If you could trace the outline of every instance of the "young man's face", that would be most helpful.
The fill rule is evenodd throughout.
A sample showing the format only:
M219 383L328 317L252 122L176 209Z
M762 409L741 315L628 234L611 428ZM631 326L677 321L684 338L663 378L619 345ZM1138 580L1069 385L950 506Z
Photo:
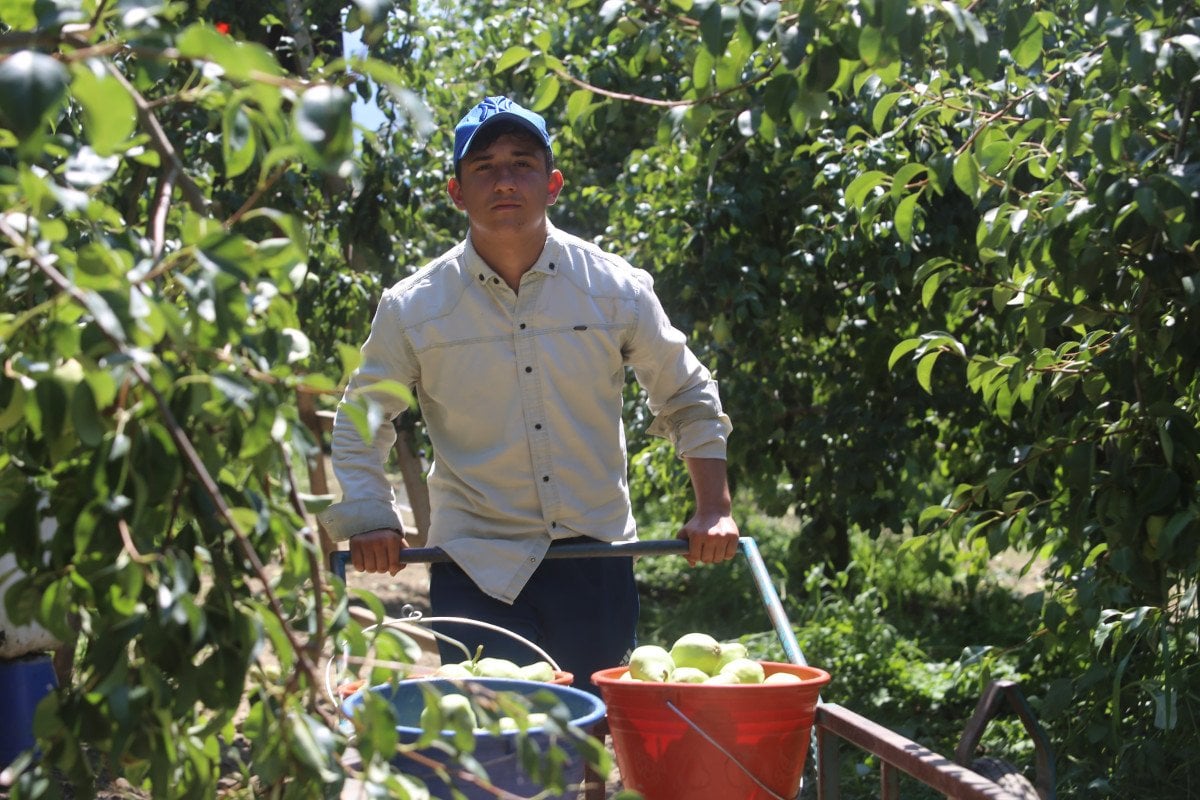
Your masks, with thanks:
M460 163L460 177L448 180L448 192L455 205L467 213L473 232L480 233L518 232L542 224L546 208L554 203L563 185L563 175L557 170L548 170L543 150L526 137L505 133L483 150L469 150Z

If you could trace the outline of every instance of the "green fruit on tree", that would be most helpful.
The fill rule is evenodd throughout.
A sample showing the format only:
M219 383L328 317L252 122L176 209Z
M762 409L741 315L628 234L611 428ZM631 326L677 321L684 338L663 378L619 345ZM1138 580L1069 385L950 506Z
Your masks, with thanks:
M634 20L627 16L623 16L617 20L617 27L620 31L628 36L633 36L640 32L640 27Z
M719 674L732 676L738 684L762 684L765 678L765 670L759 662L746 658L737 658L722 667Z
M304 91L294 112L294 124L296 143L307 160L315 166L324 169L336 169L352 154L354 146L351 111L353 99L349 92L337 85L317 84Z
M29 50L23 50L12 54L0 62L0 121L21 139L25 139L41 128L44 118L63 99L70 81L70 73L64 65L49 55Z
M679 683L704 683L710 676L708 673L698 668L685 666L675 668L670 677L670 682Z
M660 682L666 681L676 667L670 654L666 649L656 645L643 645L636 648L631 654L629 670L634 679L643 681Z
M727 642L721 644L721 654L716 667L713 671L715 673L719 672L726 664L736 659L748 657L748 652L746 647L739 642Z
M699 670L709 675L716 673L722 652L722 645L709 634L694 632L685 634L676 640L669 652L672 659L677 667L691 667Z
M473 731L477 726L477 720L469 698L461 694L447 694L440 697L437 702L437 707L441 714L442 724L442 729L467 730ZM423 728L433 724L434 709L427 705L420 715L420 723Z
M542 682L552 682L555 678L555 671L552 665L546 661L540 661L527 665L523 666L519 668L520 679Z

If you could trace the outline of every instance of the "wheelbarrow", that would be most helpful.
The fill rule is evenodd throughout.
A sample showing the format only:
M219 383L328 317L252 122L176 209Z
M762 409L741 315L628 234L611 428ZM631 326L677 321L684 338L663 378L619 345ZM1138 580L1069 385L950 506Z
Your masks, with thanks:
M811 749L817 764L817 796L819 800L841 800L838 778L838 742L843 739L880 757L883 766L881 800L899 798L897 769L954 798L965 800L1054 800L1053 757L1047 740L1017 688L1009 683L993 684L983 697L959 745L956 763L845 708L818 700ZM1010 765L994 759L968 760L989 720L998 714L1003 699L1013 704L1036 742L1038 769L1037 790ZM739 551L745 559L767 615L790 664L808 666L755 540L750 537L739 538ZM684 555L688 550L687 542L673 539L614 543L594 542L572 543L549 549L545 558L610 557ZM405 548L400 559L406 563L434 563L450 559L439 547ZM345 581L349 552L334 551L330 557L332 572ZM797 797L804 796L803 783Z

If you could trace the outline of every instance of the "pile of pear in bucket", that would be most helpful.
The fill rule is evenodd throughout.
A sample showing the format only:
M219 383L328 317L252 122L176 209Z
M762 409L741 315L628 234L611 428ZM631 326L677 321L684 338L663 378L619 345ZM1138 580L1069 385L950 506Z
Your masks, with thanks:
M622 675L622 679L649 682L665 682L699 684L764 684L801 682L800 677L788 672L778 672L766 677L762 663L749 658L745 646L737 642L720 642L710 635L698 631L680 636L668 650L658 645L641 645L632 651L628 671Z

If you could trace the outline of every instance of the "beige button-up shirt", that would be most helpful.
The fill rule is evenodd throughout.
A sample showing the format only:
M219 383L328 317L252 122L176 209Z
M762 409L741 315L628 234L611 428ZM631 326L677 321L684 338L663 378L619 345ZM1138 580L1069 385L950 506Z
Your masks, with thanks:
M374 529L401 527L393 492L382 466L396 438L391 422L405 407L395 394L371 388L382 381L395 381L414 390L434 452L428 480L431 508L428 545L441 547L487 594L512 603L554 540L583 535L606 541L629 541L637 538L628 489L622 394L628 365L647 394L653 420L648 432L669 439L680 456L724 459L731 425L722 409L715 381L686 345L686 337L671 324L653 290L651 275L583 240L551 227L544 250L515 293L476 253L469 239L383 293L362 358L338 409L333 430L333 467L344 497L320 516L335 540ZM358 397L371 398L383 412L372 441L365 441L344 409Z

